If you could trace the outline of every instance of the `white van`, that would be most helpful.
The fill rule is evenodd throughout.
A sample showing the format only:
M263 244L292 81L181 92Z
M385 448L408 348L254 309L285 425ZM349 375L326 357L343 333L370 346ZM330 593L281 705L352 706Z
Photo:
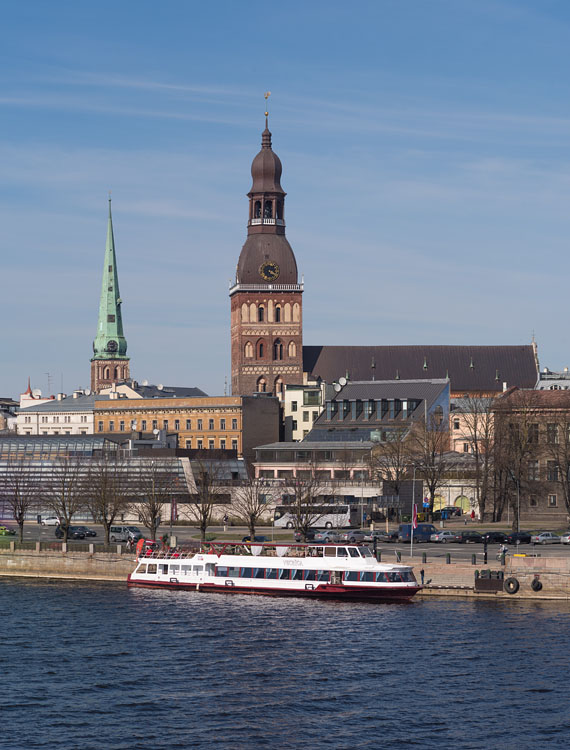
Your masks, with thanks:
M127 526L121 525L119 526L111 526L110 531L110 542L127 542L129 539L135 542L144 537L139 528L134 526Z

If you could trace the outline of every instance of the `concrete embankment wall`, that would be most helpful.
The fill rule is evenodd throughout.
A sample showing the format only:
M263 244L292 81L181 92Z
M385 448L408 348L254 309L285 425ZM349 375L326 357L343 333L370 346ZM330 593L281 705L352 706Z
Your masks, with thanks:
M114 553L95 552L91 553L81 552L70 552L21 550L13 551L1 550L0 555L0 576L10 576L109 581L126 581L127 575L133 570L135 559L132 554L126 555Z
M423 568L425 581L430 583L420 592L419 596L447 596L495 599L570 600L570 559L553 557L507 558L504 568L496 560L485 565L473 565L466 561L453 561L447 565L443 560L422 562L419 555L412 558L403 556L401 563L413 565L418 581ZM135 563L135 555L112 552L97 552L95 546L93 552L49 550L22 550L6 549L0 550L0 576L70 579L125 582ZM475 592L475 571L483 570L504 571L504 579L515 578L520 585L517 594L509 594L503 589L497 592ZM542 589L538 592L533 591L531 584L536 577L542 583Z

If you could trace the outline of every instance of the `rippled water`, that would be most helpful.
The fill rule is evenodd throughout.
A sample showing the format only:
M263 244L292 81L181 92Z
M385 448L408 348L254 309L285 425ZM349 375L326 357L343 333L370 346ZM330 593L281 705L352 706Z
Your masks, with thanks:
M361 604L129 589L122 585L46 582L0 579L1 748L116 750L179 748L230 750L245 748L526 748L567 747L570 735L568 668L570 609L564 605L427 600L403 604Z

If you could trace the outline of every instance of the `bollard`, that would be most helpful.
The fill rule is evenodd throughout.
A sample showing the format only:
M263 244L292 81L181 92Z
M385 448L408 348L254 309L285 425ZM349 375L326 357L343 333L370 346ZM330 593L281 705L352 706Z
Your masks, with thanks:
M398 550L395 551L396 557L397 562L401 562L401 552Z
M422 563L427 563L427 554L426 552L422 552Z
M379 550L377 550L376 555L377 562L381 562L381 551Z
M451 555L450 553L446 553L446 564L450 564L451 562Z
M122 546L119 544L117 544L117 554L121 555L122 553Z
M471 559L471 563L472 565L476 565L476 554L472 554Z
M94 554L94 545L95 544L91 543L89 545L89 554Z
M63 542L61 546L62 550L62 553L66 554L68 550L68 546L67 542Z

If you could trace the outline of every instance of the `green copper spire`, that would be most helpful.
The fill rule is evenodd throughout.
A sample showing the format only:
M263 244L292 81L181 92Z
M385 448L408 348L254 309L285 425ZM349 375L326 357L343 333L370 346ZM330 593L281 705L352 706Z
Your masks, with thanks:
M109 197L109 211L107 236L100 302L97 332L93 345L94 356L91 361L96 360L127 360L127 343L123 333L121 306L122 301L120 297L115 251L111 209L111 201Z

